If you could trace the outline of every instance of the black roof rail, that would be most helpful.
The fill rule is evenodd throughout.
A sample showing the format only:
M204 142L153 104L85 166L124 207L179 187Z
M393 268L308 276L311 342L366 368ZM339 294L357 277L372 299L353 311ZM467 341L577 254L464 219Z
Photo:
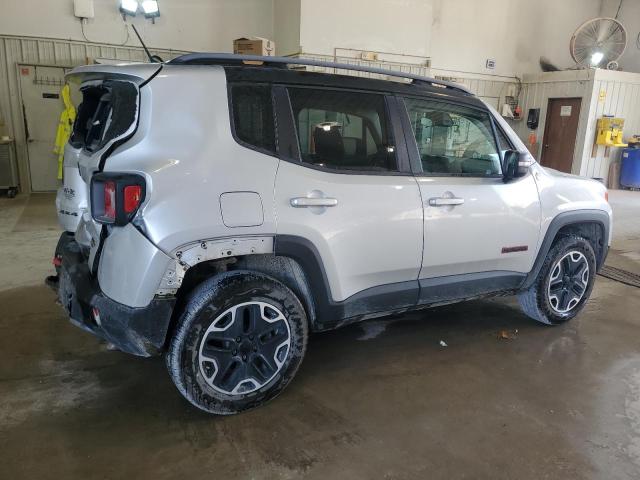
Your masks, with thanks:
M368 66L331 62L301 58L271 56L243 55L224 53L192 53L177 57L166 63L169 64L179 64L183 65L194 64L206 65L251 62L262 62L267 65L286 67L286 65L299 65L321 67L364 72L402 78L411 79L415 83L422 83L445 88L461 92L470 95L474 94L463 86L452 82L444 81L409 73Z

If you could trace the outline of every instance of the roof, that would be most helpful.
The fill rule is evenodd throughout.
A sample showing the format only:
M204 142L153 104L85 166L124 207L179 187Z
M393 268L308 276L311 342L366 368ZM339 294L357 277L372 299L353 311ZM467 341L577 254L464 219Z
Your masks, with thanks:
M453 91L467 95L473 95L468 89L461 85L428 77L422 76L407 72L402 72L367 66L314 60L301 58L281 57L273 56L241 55L225 53L193 53L177 57L166 63L182 65L242 65L246 62L261 62L266 66L287 68L287 65L301 65L364 72L412 80L412 84L424 84Z

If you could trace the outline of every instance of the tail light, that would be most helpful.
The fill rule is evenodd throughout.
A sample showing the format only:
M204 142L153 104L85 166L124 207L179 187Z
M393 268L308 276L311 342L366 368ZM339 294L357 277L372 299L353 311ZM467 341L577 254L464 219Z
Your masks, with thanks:
M146 184L144 177L136 174L122 173L103 173L94 174L91 181L91 205L93 218L100 223L121 226L125 225L134 217L145 198Z
M130 214L136 212L141 202L142 187L139 185L128 185L124 187L124 209L125 213Z

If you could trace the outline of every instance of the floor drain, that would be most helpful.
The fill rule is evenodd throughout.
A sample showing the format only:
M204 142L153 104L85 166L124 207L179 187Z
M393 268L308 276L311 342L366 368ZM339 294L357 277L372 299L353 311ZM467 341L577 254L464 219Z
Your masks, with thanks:
M604 265L598 273L600 275L604 277L627 285L636 287L640 288L640 275L635 274L631 272L614 267L606 265Z

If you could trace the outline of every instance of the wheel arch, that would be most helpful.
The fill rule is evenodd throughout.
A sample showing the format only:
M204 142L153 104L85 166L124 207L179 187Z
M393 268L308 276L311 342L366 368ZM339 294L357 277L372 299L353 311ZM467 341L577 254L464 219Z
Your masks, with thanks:
M190 293L205 280L228 271L241 270L248 270L265 274L279 281L292 290L295 295L299 298L307 314L310 327L314 326L316 319L316 302L307 275L299 263L294 258L275 254L255 254L251 255L242 255L203 261L191 267L186 271L180 287L176 293L176 303L170 324L167 333L165 343L169 341L174 331L180 315L188 299Z
M603 266L608 250L608 242L610 230L610 218L608 213L602 210L577 210L558 214L551 222L546 232L532 269L526 277L520 290L527 289L533 284L541 269L547 254L559 239L571 235L578 235L590 242L596 255L596 265L598 270Z

